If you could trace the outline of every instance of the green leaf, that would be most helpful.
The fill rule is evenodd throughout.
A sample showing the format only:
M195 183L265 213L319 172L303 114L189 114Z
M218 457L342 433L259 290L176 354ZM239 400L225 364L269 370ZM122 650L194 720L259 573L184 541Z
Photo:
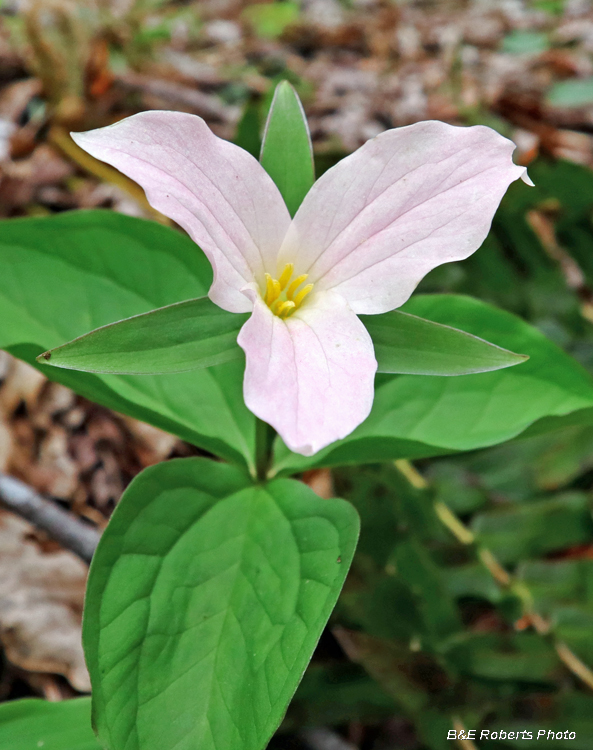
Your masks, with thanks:
M593 77L582 79L570 79L554 83L547 95L546 102L550 106L562 108L584 107L593 103Z
M459 638L458 642L453 644L446 656L451 659L462 674L470 675L483 679L498 681L519 681L548 683L553 681L559 666L559 660L551 645L534 633L468 633Z
M306 117L298 95L289 82L283 81L276 88L268 116L264 133L260 161L264 168L272 178L280 191L292 217L295 213L315 180L312 145Z
M290 706L281 730L302 730L303 726L314 727L343 724L354 721L374 724L393 716L393 702L385 692L359 667L346 660L331 659L322 664L315 661L309 666Z
M542 741L548 741L557 750L590 750L593 733L593 700L588 694L575 690L561 689L555 695L550 692L546 693L551 699L537 710L532 718L511 718L508 714L496 721L489 719L487 725L491 732L503 730L507 731L507 739L501 744L489 741L483 745L498 749L510 747L526 750L541 750ZM515 739L509 739L510 731L516 731ZM548 732L552 732L556 738L548 740ZM532 734L523 734L526 730Z
M6 750L82 750L100 750L100 746L91 728L91 698L79 698L54 703L38 699L27 699L7 702L0 705L0 746Z
M591 630L593 623L593 559L578 559L521 561L518 568L518 573L522 582L526 584L533 599L536 610L547 619L553 622L556 637L565 642L585 663L590 664L593 657L593 644L591 638Z
M397 573L398 578L407 584L409 588L415 595L418 610L421 615L425 630L436 642L462 629L458 612L451 596L449 596L445 586L445 579L438 565L434 562L426 548L415 539L410 539L401 542L395 546L392 562L393 566Z
M282 718L335 603L351 561L358 534L358 518L354 509L343 500L322 500L304 485L292 480L277 480L265 485L250 485L238 469L202 459L182 459L150 467L135 479L124 494L99 545L91 566L82 636L93 687L93 716L100 738L113 750L216 750L262 750Z
M463 331L396 310L382 315L360 317L373 339L379 372L443 376L454 376L495 370L519 364L529 358L525 355L516 354Z
M442 378L416 375L378 376L373 410L368 419L349 436L309 458L292 454L277 440L275 459L275 472L292 472L312 467L429 456L470 450L503 442L519 434L534 422L545 417L564 415L593 406L593 380L581 366L536 329L515 316L474 299L452 295L417 296L406 303L405 310L442 324L467 328L469 332L503 347L528 354L530 359L517 367L451 378Z
M243 354L236 341L239 329L248 316L230 313L217 307L207 296L167 306L99 328L68 343L39 355L36 361L59 367L90 372L129 374L152 374L175 373L204 368L235 360L243 360Z
M593 559L537 560L521 560L517 572L518 576L527 586L532 596L538 612L547 617L553 615L557 608L567 605L571 606L582 604L593 611Z
M442 568L442 574L445 584L445 589L449 595L456 599L471 597L486 600L494 604L500 604L504 598L505 594L490 573L481 562L474 562L461 565Z
M513 563L525 558L534 557L571 546L590 542L593 535L593 523L591 519L589 499L586 494L574 491L556 495L546 500L481 513L475 516L471 524L471 529L480 538L480 543L489 548L502 563Z
M288 0L283 2L262 3L258 3L251 5L244 9L241 15L252 25L257 35L265 39L274 39L282 35L286 28L298 20L300 9L299 3Z
M154 376L99 375L70 371L35 363L35 356L98 327L126 318L206 294L213 278L210 264L199 249L187 236L154 223L104 211L85 211L44 218L8 220L0 224L0 346L36 366L50 378L66 385L91 400L155 425L227 459L252 468L254 459L255 418L245 407L242 394L243 364L242 360L198 371Z
M528 55L536 55L546 51L550 48L550 43L548 33L528 30L514 30L505 36L502 42L502 51L509 54Z
M340 644L351 660L361 665L395 701L399 708L414 720L416 730L424 745L433 750L446 750L451 747L446 738L448 729L452 726L450 717L431 706L431 697L428 691L423 689L421 675L439 673L439 666L428 663L410 648L409 644L370 636L366 633L336 628L334 632Z
M261 150L261 139L260 132L261 128L260 117L260 108L259 96L253 95L246 103L242 116L237 126L234 143L238 146L249 152L255 159L259 157Z

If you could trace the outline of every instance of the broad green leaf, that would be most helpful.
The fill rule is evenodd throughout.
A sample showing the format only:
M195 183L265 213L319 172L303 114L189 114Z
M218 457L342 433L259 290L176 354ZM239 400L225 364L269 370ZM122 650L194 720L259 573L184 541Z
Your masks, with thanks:
M204 368L244 358L236 340L239 329L248 316L232 314L218 307L207 296L167 306L102 327L39 356L36 361L63 368L92 372L128 374L157 374L181 372Z
M291 453L278 441L275 459L275 471L292 472L310 467L420 457L471 450L503 442L518 435L530 425L544 417L565 415L593 406L593 380L582 367L536 329L515 316L474 299L452 295L417 295L406 304L405 311L444 324L462 328L500 346L529 355L530 359L519 366L490 372L448 378L408 375L378 377L373 409L368 419L349 436L308 459Z
M247 466L253 466L255 419L245 407L242 394L243 360L198 371L154 376L95 375L36 364L35 357L45 350L56 347L95 328L207 293L213 277L209 263L197 246L186 236L157 224L105 211L85 211L44 218L8 220L0 223L0 346L36 366L50 378L64 384L92 400L155 425L218 455Z
M288 81L283 81L276 88L268 116L263 138L260 162L276 184L284 199L291 215L294 216L303 199L313 184L315 178L311 139L305 114L297 93Z
M37 699L26 699L0 704L0 747L6 750L79 750L102 750L91 728L91 698L79 698L55 703Z
M250 485L239 469L202 459L182 459L151 467L136 478L124 494L100 542L91 567L82 637L93 686L93 718L100 737L112 750L254 750L262 750L282 718L335 603L351 561L358 534L358 517L352 506L342 500L322 500L304 485L293 480L277 480L265 485Z
M500 369L522 363L528 358L524 355L516 354L463 331L396 310L382 315L360 317L373 339L379 372L443 376L455 376Z

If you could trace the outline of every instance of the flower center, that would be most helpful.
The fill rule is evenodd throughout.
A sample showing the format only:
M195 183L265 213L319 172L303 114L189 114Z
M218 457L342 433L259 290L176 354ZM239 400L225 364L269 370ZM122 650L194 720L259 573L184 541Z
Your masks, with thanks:
M265 273L266 287L263 296L264 301L273 313L282 319L286 319L298 309L307 295L312 291L314 285L310 283L298 290L307 279L308 274L303 274L292 279L294 271L294 264L288 262L277 280L269 274Z

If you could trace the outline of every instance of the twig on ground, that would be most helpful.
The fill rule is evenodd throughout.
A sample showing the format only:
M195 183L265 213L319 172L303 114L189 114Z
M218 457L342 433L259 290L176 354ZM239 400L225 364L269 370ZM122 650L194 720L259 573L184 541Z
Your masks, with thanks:
M139 90L169 102L174 105L188 107L196 111L200 116L225 122L235 122L240 118L241 110L236 106L224 105L220 99L213 95L204 93L196 89L173 81L156 79L150 76L137 73L128 72L116 76L116 82L128 89Z
M356 747L329 729L324 727L319 727L302 730L299 735L305 744L312 750L357 750Z
M50 128L48 135L48 141L61 150L63 154L84 170L103 181L113 184L128 194L146 211L152 215L155 220L164 225L171 225L171 221L150 206L142 189L135 183L113 167L94 158L75 143L65 129L60 126L55 125Z
M41 496L25 483L0 473L0 503L7 509L32 523L37 529L44 532L51 538L81 558L85 562L90 563L101 535L99 531L81 521L75 516L51 501Z

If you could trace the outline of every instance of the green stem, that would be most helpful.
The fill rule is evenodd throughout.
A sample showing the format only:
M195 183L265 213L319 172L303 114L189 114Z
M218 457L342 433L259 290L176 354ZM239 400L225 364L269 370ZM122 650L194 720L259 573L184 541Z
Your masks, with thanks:
M266 481L268 477L268 470L270 467L272 455L272 447L274 438L276 433L271 426L256 417L255 450L256 476L259 481Z

